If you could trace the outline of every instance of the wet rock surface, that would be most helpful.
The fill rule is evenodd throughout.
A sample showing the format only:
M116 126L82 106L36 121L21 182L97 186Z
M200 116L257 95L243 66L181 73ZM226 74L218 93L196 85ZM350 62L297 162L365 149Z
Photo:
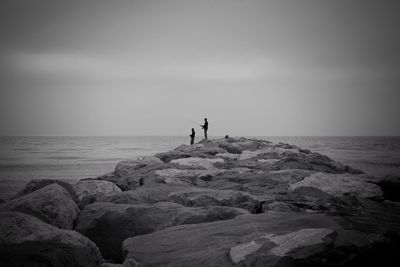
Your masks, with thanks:
M164 266L393 266L399 265L398 254L400 243L400 205L398 201L398 178L373 179L350 167L335 161L324 155L288 144L243 138L225 138L213 140L204 140L194 145L182 145L172 150L147 157L123 161L117 164L114 172L92 179L85 179L72 186L56 182L42 181L32 182L13 200L0 204L0 211L16 211L32 215L43 221L61 228L71 229L74 224L73 235L85 236L99 248L107 262L98 262L104 266ZM21 258L26 259L42 252L25 243L29 257L24 254ZM73 249L71 253L64 251L59 255L76 260L78 251ZM42 240L44 245L51 247L52 238ZM6 251L15 251L15 247L7 246ZM18 228L22 236L27 231Z

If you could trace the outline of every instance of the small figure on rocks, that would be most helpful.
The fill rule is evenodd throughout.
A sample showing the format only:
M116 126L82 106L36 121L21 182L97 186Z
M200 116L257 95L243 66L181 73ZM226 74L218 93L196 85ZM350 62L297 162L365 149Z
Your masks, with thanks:
M204 121L205 121L203 126L202 124L201 126L204 130L204 135L206 140L207 138L208 124L207 118L205 118Z
M195 134L194 128L191 129L191 134L190 135L191 139L190 144L193 145L194 144Z

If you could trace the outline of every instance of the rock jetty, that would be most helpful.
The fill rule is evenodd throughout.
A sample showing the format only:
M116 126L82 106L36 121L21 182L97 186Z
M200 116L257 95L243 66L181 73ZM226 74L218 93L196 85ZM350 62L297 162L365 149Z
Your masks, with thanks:
M243 138L224 138L213 140L204 140L194 145L182 145L172 150L147 157L122 161L115 166L115 171L96 178L83 179L72 185L58 180L33 180L12 199L0 204L0 266L235 266L399 266L398 254L400 247L400 224L399 181L393 177L386 181L380 181L320 154L288 144Z

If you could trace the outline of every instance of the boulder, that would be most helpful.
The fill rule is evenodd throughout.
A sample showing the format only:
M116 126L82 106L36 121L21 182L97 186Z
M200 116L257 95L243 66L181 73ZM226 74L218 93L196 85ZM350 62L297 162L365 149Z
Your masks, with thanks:
M156 181L163 183L169 183L182 184L195 185L204 184L200 181L198 181L198 177L201 181L208 180L217 175L225 172L225 170L215 168L205 169L183 169L185 170L170 168L168 169L156 170L155 174L160 177Z
M55 227L45 223L35 217L25 214L17 212L0 212L0 266L67 266L98 266L103 262L101 254L95 244L87 238L74 231L68 230L61 230Z
M338 174L342 173L346 173L359 174L363 172L352 168L335 161L324 155L317 153L311 153L309 154L292 154L283 158L282 160L276 163L276 170L293 169L299 169L310 170L319 172L334 173Z
M245 191L251 194L258 195L285 194L286 195L288 184L277 179L271 179L271 176L269 172L259 171L247 171L243 172L232 169L216 175L212 177L206 184L201 186L214 189L230 189L242 191Z
M329 194L317 188L311 187L298 187L286 195L275 196L275 200L279 202L287 204L293 211L300 211L304 212L311 211L320 211L326 212L332 214L350 214L356 210L362 208L362 203L361 205L360 199L353 195L348 195L337 197ZM270 207L268 202L265 206L265 208L267 211Z
M55 183L44 187L31 193L5 203L0 204L0 211L16 211L32 215L47 223L63 229L72 229L74 221L79 212L79 209L75 202L72 200L71 196L65 188Z
M74 183L74 188L80 200L81 200L85 197L99 193L104 193L102 194L108 195L120 192L122 192L120 188L113 183L109 181L103 180L80 180L80 181L75 184Z
M137 262L147 266L231 266L235 264L242 266L299 266L294 263L299 261L304 264L300 266L317 266L319 253L326 253L325 260L318 266L328 266L338 260L334 255L340 255L340 260L346 259L350 260L358 255L351 254L355 249L352 245L334 246L335 242L339 237L346 240L346 235L339 234L342 228L338 223L338 219L315 213L308 214L287 212L283 213L276 212L254 215L240 216L230 220L193 225L184 225L172 227L149 234L129 238L123 242L123 251L127 260L133 259ZM363 248L367 248L367 242L361 242L357 244ZM335 247L335 252L329 253ZM292 265L284 265L285 262Z
M220 158L211 159L207 158L201 158L191 157L189 158L183 158L177 159L170 161L170 163L175 164L176 164L188 167L195 169L210 169L214 168L214 164L217 163L224 163L224 160Z
M155 176L153 175L155 171L161 169L170 168L169 164L164 164L159 158L153 157L144 157L136 160L132 160L124 161L119 162L115 168L115 171L113 175L107 175L103 177L99 177L99 179L109 181L117 185L122 191L135 189L145 184L154 182Z
M277 150L276 148L270 147L260 149L251 151L250 150L246 150L239 154L238 160L245 160L254 158L259 159L273 159L277 161L281 158L281 155L288 152L288 150ZM296 153L298 153L298 150L290 150Z
M219 146L213 142L207 142L207 143L191 145L182 145L170 151L165 152L154 155L162 160L162 161L167 163L175 159L184 158L194 157L203 158L210 158L219 153L226 153L227 151Z
M135 171L141 168L148 166L156 165L164 163L157 157L153 156L149 156L147 157L142 157L135 160L131 160L123 161L119 162L116 167L114 173L117 178L122 177L128 177L135 173Z
M292 191L300 187L311 187L319 189L331 195L336 196L342 196L346 194L353 194L359 197L364 198L369 198L382 199L383 195L382 191L377 185L364 181L366 180L365 176L354 175L350 174L336 174L320 173L312 174L301 181L290 185L289 191Z
M387 200L399 202L400 200L400 177L394 176L389 176L382 179L375 183L381 188L385 199Z
M202 188L193 188L183 191L175 192L170 194L169 197L170 201L181 204L188 207L196 207L219 206L228 206L246 209L252 213L256 213L260 211L262 202L256 197L248 193L240 191L228 190L218 190Z
M268 173L269 178L273 180L277 181L281 183L291 184L302 181L302 180L308 176L310 176L313 172L305 170L299 169L286 169L284 170L272 171Z
M115 261L121 261L121 244L126 238L134 236L148 233L168 227L183 224L198 224L198 223L230 219L243 214L250 214L245 210L227 207L188 208L175 203L165 202L159 202L151 205L145 204L132 205L108 203L99 202L88 206L80 213L75 230L88 237L97 244L105 258Z
M224 138L222 139L218 139L211 141L218 144L218 146L226 150L227 152L235 154L239 154L246 150L252 151L260 149L271 146L271 142L265 140L261 140L244 138Z
M82 208L86 206L95 202L109 202L119 204L152 204L158 202L168 201L170 193L190 189L190 187L182 185L172 184L148 184L150 185L145 185L134 190L124 191L120 193L116 193L111 195L98 194L94 195L84 198L81 202L81 206Z
M34 179L27 183L23 189L12 198L14 199L26 195L44 187L54 183L59 185L66 189L71 196L71 197L78 205L79 201L79 198L75 191L74 186L69 183L64 181L53 179Z
M172 151L163 152L161 153L155 154L155 156L162 160L164 163L168 163L173 160L175 159L184 158L188 158L192 156L192 154L188 152L184 152L172 150Z

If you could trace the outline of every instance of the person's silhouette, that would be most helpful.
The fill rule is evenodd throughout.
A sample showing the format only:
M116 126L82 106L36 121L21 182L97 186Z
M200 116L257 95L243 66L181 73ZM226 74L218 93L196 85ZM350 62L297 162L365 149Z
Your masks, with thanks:
M204 122L205 120L204 125L200 126L204 129L204 135L206 140L207 138L208 124L207 117L206 119L205 117Z
M193 145L194 144L195 134L194 128L191 129L191 134L190 135L191 139L190 144Z

